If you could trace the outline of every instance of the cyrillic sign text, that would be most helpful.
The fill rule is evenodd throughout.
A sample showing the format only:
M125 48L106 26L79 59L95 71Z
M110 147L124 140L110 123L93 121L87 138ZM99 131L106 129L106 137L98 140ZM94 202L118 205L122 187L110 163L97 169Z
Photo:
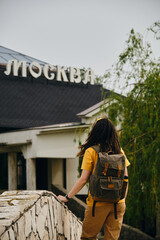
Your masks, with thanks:
M89 68L86 70L78 69L80 68L70 67L70 68L58 66L54 66L50 64L46 64L42 66L39 63L35 62L30 63L28 67L25 61L19 61L15 59L11 59L13 60L9 60L6 66L6 71L3 72L7 75L10 75L12 72L14 76L18 76L19 70L21 67L21 76L23 77L27 77L27 67L29 72L34 78L38 78L39 77L43 74L44 75L46 79L51 80L61 81L74 83L78 83L83 82L81 83L87 84L88 82L93 85L94 83L94 75L93 70Z

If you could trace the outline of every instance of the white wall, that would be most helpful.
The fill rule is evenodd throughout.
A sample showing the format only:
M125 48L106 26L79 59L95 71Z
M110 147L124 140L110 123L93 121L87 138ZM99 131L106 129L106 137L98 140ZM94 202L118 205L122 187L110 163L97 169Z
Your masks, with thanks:
M69 191L73 186L77 180L78 179L77 175L78 177L78 157L74 158L75 159L71 158L68 158L66 162L67 178L67 191ZM87 194L88 192L88 190L86 186L77 194Z
M4 145L0 147L0 152L14 152L18 151L22 151L25 159L32 158L73 158L77 155L79 138L84 132L86 127L80 126L76 126L71 128L60 128L54 129L56 128L33 130L17 131L9 133L4 133L0 134L0 143Z
M52 159L52 184L55 185L59 185L63 187L63 159Z
M69 132L51 133L52 134L39 135L37 138L36 153L37 157L57 158L61 158L74 157L76 156L78 149L78 143L74 141L75 135L75 130L73 130Z

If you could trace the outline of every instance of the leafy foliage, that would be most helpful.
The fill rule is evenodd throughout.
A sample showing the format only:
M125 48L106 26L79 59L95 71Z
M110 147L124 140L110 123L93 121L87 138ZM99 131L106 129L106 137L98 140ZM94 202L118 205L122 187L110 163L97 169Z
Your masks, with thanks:
M122 80L125 82L125 89L130 87L130 91L123 97L119 95L111 95L111 98L116 99L109 109L109 117L116 123L121 123L121 131L120 138L121 144L131 164L129 168L129 190L127 200L127 209L125 217L125 222L139 228L149 234L155 235L155 223L157 207L158 202L160 202L160 119L160 60L154 59L150 44L144 44L143 37L132 29L128 39L126 42L126 47L122 54L120 54L118 61L113 67L111 71L106 72L104 79L105 79L104 83L108 82L111 78L114 79L115 83L121 84Z
M157 40L159 40L160 38L160 21L158 21L153 24L152 25L152 26L148 28L148 30L153 32Z

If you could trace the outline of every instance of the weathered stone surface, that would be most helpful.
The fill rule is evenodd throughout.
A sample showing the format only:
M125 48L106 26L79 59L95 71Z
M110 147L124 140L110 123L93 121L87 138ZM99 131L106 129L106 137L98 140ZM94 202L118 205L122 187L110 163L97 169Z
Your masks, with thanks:
M26 239L28 240L35 240L35 236L33 232L31 232L30 236Z
M18 211L14 210L16 211L11 211L0 213L0 220L4 220L3 219L7 221L15 221L19 218L21 213L17 210Z
M38 237L38 233L35 237L35 240L40 240L39 235Z
M41 210L40 199L36 202L35 208L36 212L36 216L38 216Z
M7 201L2 198L0 198L0 207L8 207L9 205ZM8 198L8 200L9 200L9 199Z
M31 208L30 212L31 210L31 226L34 233L35 235L36 233L36 215L35 211L36 213L35 209L35 205Z
M10 195L4 196L6 195L1 195L0 198L1 199L9 200L10 202L14 200L29 200L34 201L39 198L39 195L37 194L32 194L28 195L24 194L25 195L19 194L15 195Z
M0 226L3 227L8 227L12 224L12 220L11 219L7 219L3 218L5 219L1 218L0 221ZM0 234L1 236L1 231Z
M69 213L65 208L64 221L64 235L66 236L67 240L71 239L70 238L70 224L68 224L69 217Z
M3 236L2 235L0 239L3 240L11 240L9 238L8 231L4 233Z
M17 239L18 231L18 223L14 223L16 224L13 224L13 228L15 237L15 239Z
M0 195L0 202L3 201L7 203L9 200L10 202L10 198L5 196Z
M49 236L47 229L44 229L44 235L43 240L49 240L50 239Z
M19 219L18 224L18 229L17 240L20 240L25 239L25 219L24 215Z
M58 232L59 234L63 234L62 219L62 206L58 201L57 204L57 215L56 213L57 217L57 221L58 219L57 226Z
M47 215L48 207L47 205L44 205L39 214L37 218L37 230L41 240L42 238L43 240L44 235L44 231L45 223Z
M49 239L53 239L53 234L52 229L51 218L49 212L49 207L48 210L47 217L46 221L45 228L49 230L48 231Z
M53 232L54 228L54 219L53 210L52 203L52 199L50 196L48 200L49 211L48 212L50 217L51 225L52 238L53 240L53 234L54 230Z
M24 216L25 218L25 237L28 237L31 232L31 211L30 210L26 212Z
M23 191L21 192L13 191L3 193L0 198L0 240L37 240L52 240L65 239L70 240L71 233L73 235L72 239L78 240L77 236L79 236L78 232L81 232L81 224L78 220L68 209L65 205L58 201L54 194L50 193L46 191ZM75 230L77 233L75 234Z
M45 206L44 205L48 203L48 196L45 196L41 198L41 207Z
M15 234L11 226L8 231L9 232L9 236L10 240L15 240Z
M6 191L1 194L1 196L6 195L4 196L17 195L18 193L18 191L16 190L14 191Z
M17 209L18 208L14 206L8 207L8 204L7 206L6 206L1 207L0 205L0 215L2 213L11 212L15 212Z
M58 237L57 229L55 227L54 229L54 233L53 237L54 235L53 239L57 239Z
M17 195L25 195L29 196L33 195L31 196L36 195L38 197L40 197L46 193L46 191L36 190L29 190L31 191L26 190L24 191L18 191Z
M2 234L5 230L5 225L1 225L1 221L0 224L0 233Z

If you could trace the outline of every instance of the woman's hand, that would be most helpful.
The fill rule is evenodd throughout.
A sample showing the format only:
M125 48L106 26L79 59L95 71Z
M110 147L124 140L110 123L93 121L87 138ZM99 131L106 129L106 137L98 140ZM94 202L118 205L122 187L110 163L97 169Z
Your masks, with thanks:
M65 203L68 202L67 198L65 196L59 195L58 198L60 201Z
M69 196L68 195L69 199L70 199L76 195L82 188L87 182L87 180L88 180L91 173L91 172L87 170L83 170L81 176L77 181L73 187L69 192L68 194ZM68 202L67 198L64 196L60 195L59 194L58 199L61 201L65 203Z

